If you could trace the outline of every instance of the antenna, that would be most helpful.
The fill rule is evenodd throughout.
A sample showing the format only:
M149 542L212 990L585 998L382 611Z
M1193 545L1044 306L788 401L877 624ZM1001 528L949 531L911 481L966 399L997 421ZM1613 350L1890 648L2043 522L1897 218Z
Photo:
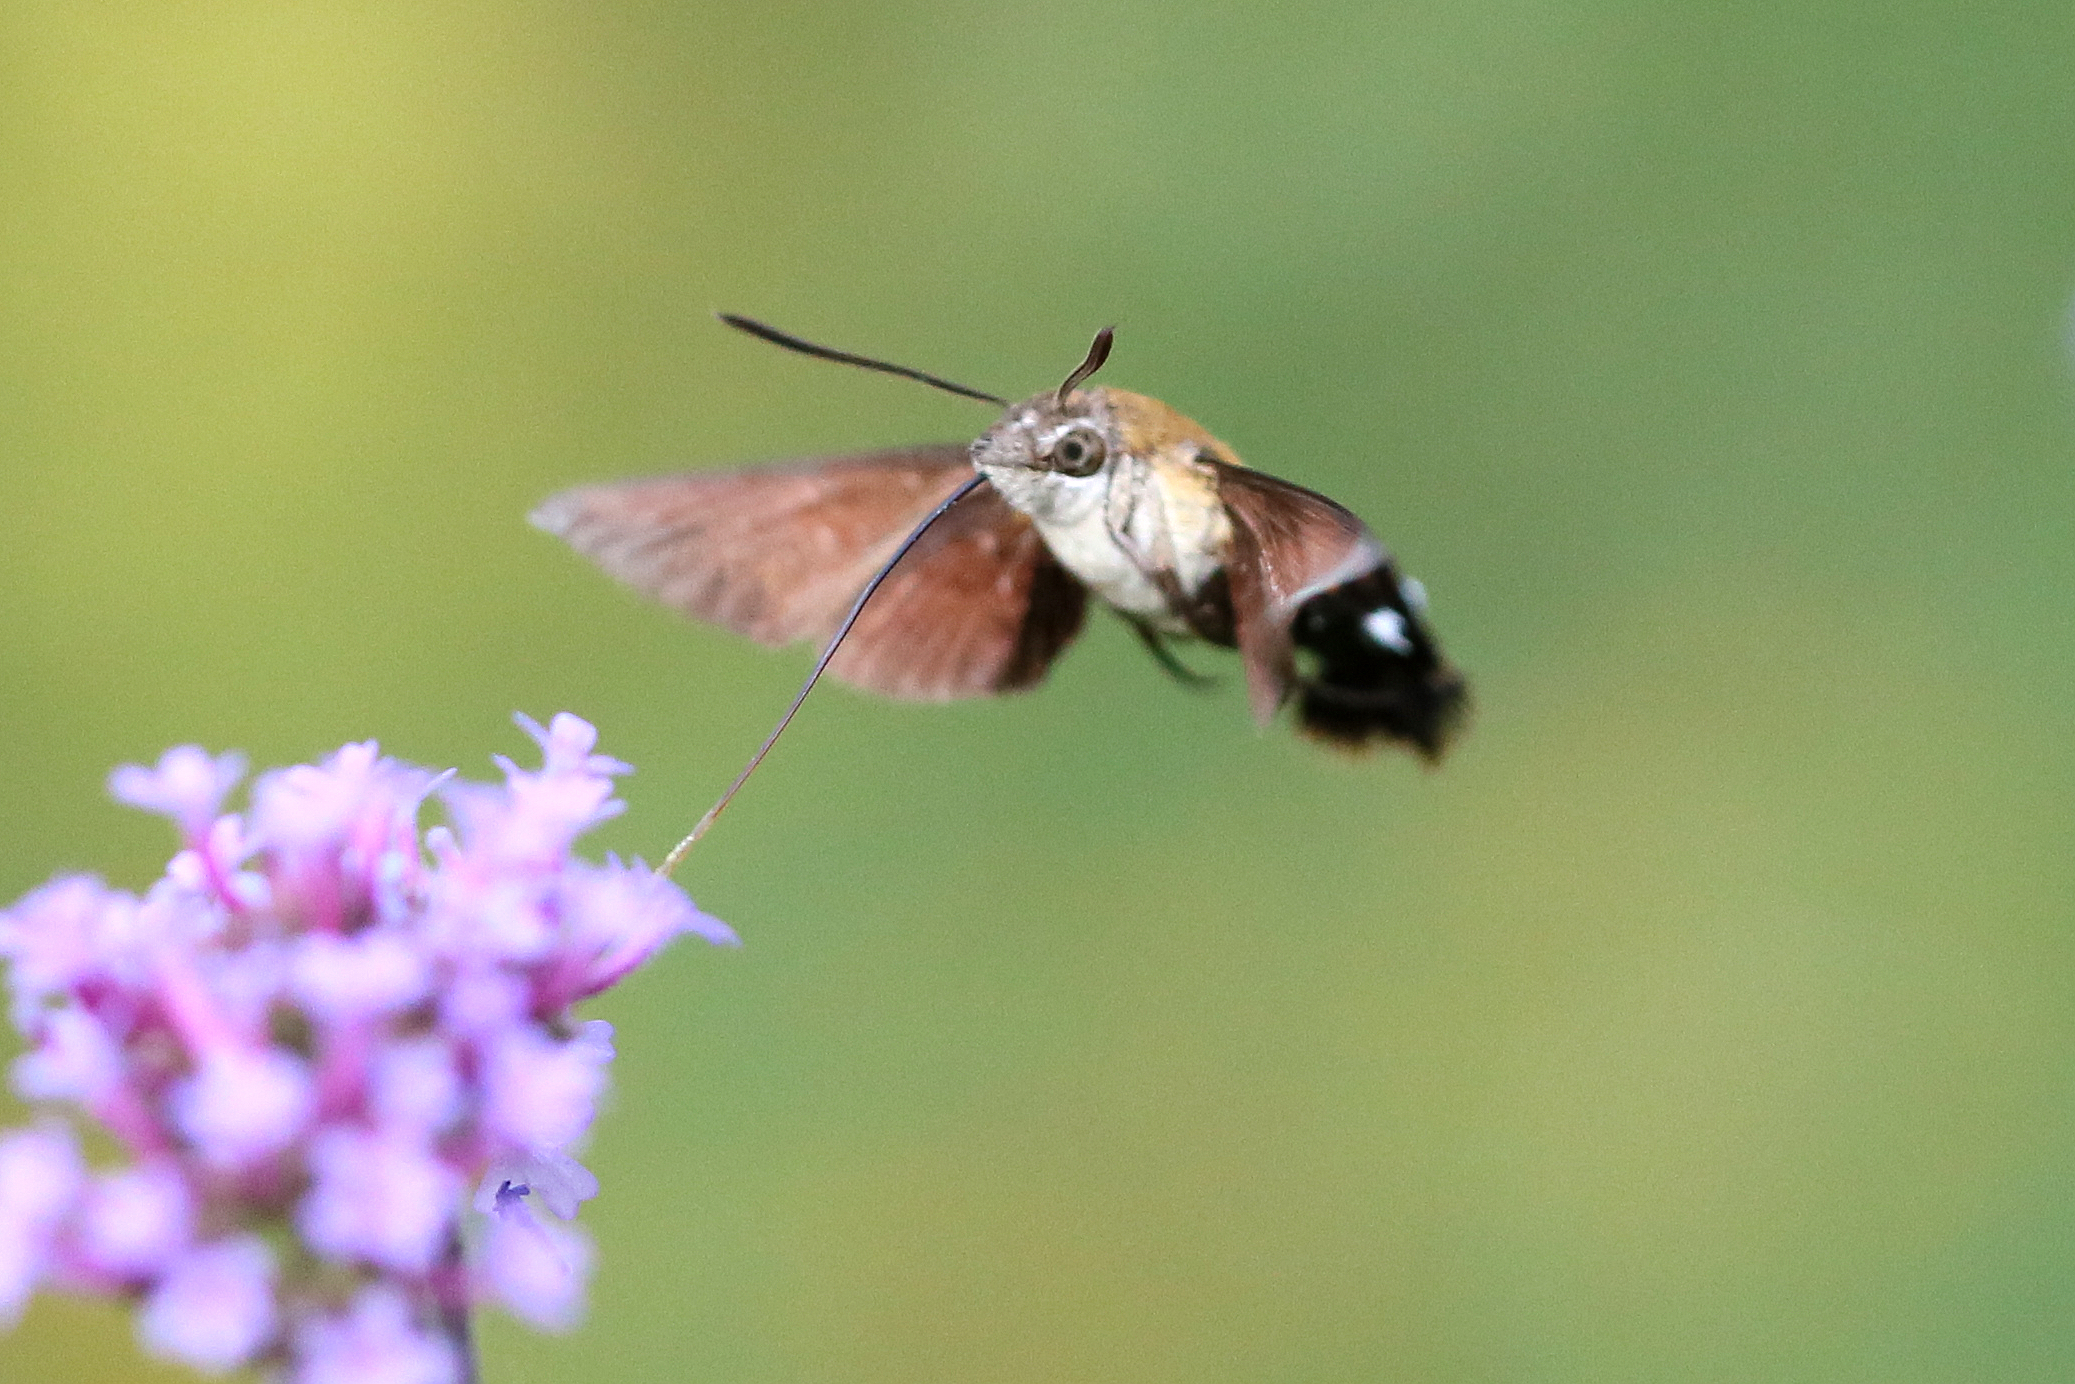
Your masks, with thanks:
M999 396L965 386L925 372L815 344L755 320L731 313L716 313L717 318L726 325L787 349L806 355L912 379L960 396L1005 406L1008 401Z
M1101 368L1109 356L1114 340L1114 327L1105 327L1097 333L1084 359L1059 387L1056 397L1058 404L1063 406L1071 392Z
M872 595L933 524L985 481L985 476L976 474L945 499L910 533L864 587L826 646L787 710L760 747L715 804L702 816L688 835L667 856L656 872L662 877L669 877L694 843L702 837L775 745L855 624Z

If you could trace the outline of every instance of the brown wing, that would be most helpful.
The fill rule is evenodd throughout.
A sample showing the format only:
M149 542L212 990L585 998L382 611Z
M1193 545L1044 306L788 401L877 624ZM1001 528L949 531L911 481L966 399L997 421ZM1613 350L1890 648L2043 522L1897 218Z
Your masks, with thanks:
M1227 564L1237 642L1245 669L1255 719L1266 724L1290 693L1295 675L1291 623L1299 606L1313 596L1383 566L1388 555L1360 519L1331 500L1303 488L1251 470L1214 462L1221 500L1232 522L1232 542Z
M949 444L721 472L670 476L577 489L554 496L533 513L534 524L563 538L619 580L681 611L772 645L828 639L865 584L918 522L973 473L965 445ZM936 523L874 595L831 666L831 672L851 683L899 697L940 700L1032 686L1080 627L1082 588L1055 563L1027 519L983 486Z
M1080 631L1085 608L1085 588L1057 562L1028 518L1014 509L990 486L982 485L941 518L876 590L829 668L848 682L909 700L944 700L1029 688L1041 681L1051 662Z

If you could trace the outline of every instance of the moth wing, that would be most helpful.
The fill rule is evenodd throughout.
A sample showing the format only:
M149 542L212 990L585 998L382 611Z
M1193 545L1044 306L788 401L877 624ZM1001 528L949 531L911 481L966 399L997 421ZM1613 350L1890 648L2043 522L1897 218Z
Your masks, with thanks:
M582 487L553 496L530 516L537 526L564 539L610 575L673 608L774 647L831 633L857 592L910 528L972 473L965 448L947 445L702 473L689 473Z
M1219 497L1231 521L1232 540L1227 565L1236 636L1256 720L1266 724L1290 694L1295 677L1292 623L1298 608L1311 597L1384 566L1389 555L1358 517L1322 495L1262 473L1214 462Z
M939 701L1029 688L1041 681L1055 657L1079 634L1085 611L1085 588L1052 555L1028 517L1011 507L992 487L983 485L958 503L931 528L874 593L829 668L848 682L903 699Z
M610 575L685 614L715 623L767 645L827 641L867 582L914 527L973 473L965 445L946 444L708 473L692 473L580 488L553 496L532 515L534 524L564 539ZM938 700L1031 686L1079 628L1081 587L1059 567L1027 521L985 486L942 517L875 594L830 667L838 678L897 697Z

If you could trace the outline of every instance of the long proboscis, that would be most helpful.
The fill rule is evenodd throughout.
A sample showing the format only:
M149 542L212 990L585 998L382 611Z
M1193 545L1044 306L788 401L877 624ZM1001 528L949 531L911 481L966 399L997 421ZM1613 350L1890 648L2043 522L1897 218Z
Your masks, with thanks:
M724 324L768 342L805 355L911 379L963 397L1003 405L1008 402L1003 397L954 382L923 371L817 344L744 316L722 312L715 315Z
M737 792L741 789L779 739L835 655L875 592L933 525L986 480L977 473L943 501L913 529L860 592L840 625L826 644L811 671L782 717L750 760L717 801L659 865L657 874L668 878L693 845L707 832Z

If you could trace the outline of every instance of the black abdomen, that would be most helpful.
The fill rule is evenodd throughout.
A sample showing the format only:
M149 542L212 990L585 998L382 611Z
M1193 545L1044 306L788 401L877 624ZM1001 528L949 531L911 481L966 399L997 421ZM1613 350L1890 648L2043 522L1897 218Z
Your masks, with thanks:
M1297 719L1303 732L1344 747L1359 748L1378 741L1401 741L1430 761L1438 759L1460 722L1468 700L1463 678L1444 658L1422 619L1416 584L1401 583L1389 564L1311 598L1298 609L1292 627L1293 642L1301 652Z

